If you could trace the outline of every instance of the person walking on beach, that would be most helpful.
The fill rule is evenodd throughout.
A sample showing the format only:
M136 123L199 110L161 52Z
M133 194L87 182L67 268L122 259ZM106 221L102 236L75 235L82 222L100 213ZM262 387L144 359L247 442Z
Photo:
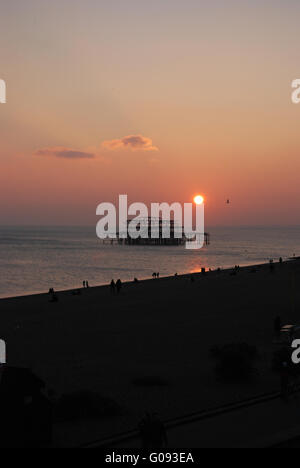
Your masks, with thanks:
M86 286L86 281L83 281L83 288L87 287Z
M113 294L115 294L116 286L114 279L113 278L110 284L110 288L111 294L115 295Z
M121 291L122 285L122 283L120 279L118 279L116 285L117 293L118 295Z

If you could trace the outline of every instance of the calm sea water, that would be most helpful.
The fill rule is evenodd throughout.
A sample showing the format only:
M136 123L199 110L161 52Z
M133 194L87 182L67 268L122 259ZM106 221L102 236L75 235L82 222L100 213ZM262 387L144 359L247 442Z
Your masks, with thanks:
M135 276L141 279L151 277L153 271L159 271L161 276L199 271L201 267L230 267L236 264L244 265L264 262L271 258L288 257L294 254L300 255L300 227L290 227L212 228L207 230L211 233L211 245L197 251L190 251L182 247L137 247L104 245L96 238L95 228L80 227L30 228L0 227L0 298L48 291L51 286L58 290L82 286L82 280L88 280L91 286L108 283L113 279L132 280Z

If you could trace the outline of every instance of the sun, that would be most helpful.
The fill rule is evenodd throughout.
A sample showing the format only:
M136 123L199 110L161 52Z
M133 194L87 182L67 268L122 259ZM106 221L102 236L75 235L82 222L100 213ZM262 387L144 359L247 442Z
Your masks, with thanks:
M198 195L194 197L194 202L196 205L200 205L204 203L204 197L200 195Z

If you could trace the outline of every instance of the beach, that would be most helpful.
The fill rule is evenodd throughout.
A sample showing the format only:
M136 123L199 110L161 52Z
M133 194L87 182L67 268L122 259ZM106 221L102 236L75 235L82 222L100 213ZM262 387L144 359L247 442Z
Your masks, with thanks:
M56 424L55 430L57 445L74 446L136 427L145 411L156 411L162 419L173 417L235 401L279 388L279 377L271 368L274 335L273 320L279 314L284 324L299 324L298 309L300 292L297 286L300 276L300 261L294 260L282 264L274 263L274 270L267 264L242 268L233 276L233 270L227 270L193 274L193 282L190 275L124 283L120 294L113 295L108 285L81 290L81 295L73 295L71 291L57 292L58 302L49 302L51 296L44 294L0 300L1 322L1 338L6 341L8 365L28 367L45 380L47 388L54 391L55 395L82 390L91 390L114 400L121 408L120 414L113 417L91 421ZM260 357L256 363L258 375L250 384L221 383L216 379L215 363L210 354L212 346L242 341L257 347ZM151 386L137 384L138 379L155 378L157 383Z
M91 286L108 284L112 278L130 281L135 277L142 279L150 278L154 271L159 271L161 277L169 276L175 273L184 274L200 271L202 267L215 269L219 267L225 269L237 264L242 266L265 263L271 258L287 258L300 251L300 226L249 226L206 227L211 239L211 244L199 250L190 250L182 246L128 246L103 244L95 235L95 226L81 227L10 227L0 226L0 298L12 297L42 293L52 287L56 290L65 290L82 286L83 280L88 280Z

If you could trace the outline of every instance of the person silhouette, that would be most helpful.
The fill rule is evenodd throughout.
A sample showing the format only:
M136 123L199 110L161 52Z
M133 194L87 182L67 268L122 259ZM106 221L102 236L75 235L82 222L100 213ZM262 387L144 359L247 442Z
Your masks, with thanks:
M86 286L86 281L83 281L83 288L87 287Z
M53 303L58 302L58 299L54 291L53 292L49 301L49 302Z
M119 278L116 283L116 287L118 295L121 291L122 285L122 283L120 279Z
M113 278L110 284L110 290L112 294L115 294L116 286L114 279Z

